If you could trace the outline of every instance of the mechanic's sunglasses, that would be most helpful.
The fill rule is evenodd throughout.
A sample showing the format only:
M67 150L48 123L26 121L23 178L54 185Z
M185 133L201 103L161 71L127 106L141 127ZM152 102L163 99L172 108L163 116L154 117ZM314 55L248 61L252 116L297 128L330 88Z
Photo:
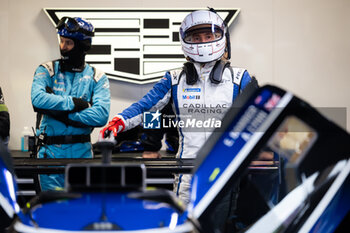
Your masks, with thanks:
M89 31L80 27L78 22L76 19L69 17L62 17L59 21L56 27L56 29L58 29L60 30L64 28L67 29L68 32L80 32L88 36L94 36L94 32Z

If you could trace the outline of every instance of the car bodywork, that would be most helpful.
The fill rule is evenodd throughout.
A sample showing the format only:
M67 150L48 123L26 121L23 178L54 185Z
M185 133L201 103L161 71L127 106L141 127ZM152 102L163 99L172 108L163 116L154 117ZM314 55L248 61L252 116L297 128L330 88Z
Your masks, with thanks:
M350 205L350 144L350 137L347 132L320 114L316 109L292 94L274 86L265 86L256 90L249 86L228 112L223 120L221 128L216 130L199 152L192 173L191 200L189 206L184 206L172 192L165 190L146 190L144 182L146 171L144 165L117 164L71 165L66 168L66 192L43 192L20 210L16 198L16 184L8 152L2 149L0 164L0 203L3 219L10 223L10 232L177 232L220 232L215 223L214 211L234 185L246 180L255 187L254 198L259 199L263 207L256 218L245 222L240 230L250 232L334 232L343 227L349 215ZM277 186L268 189L255 180L247 177L248 170L257 167L261 170L273 168L277 179ZM271 163L275 166L259 166L252 161L259 161L264 164ZM272 156L268 161L261 159L266 152ZM250 212L258 212L253 205Z

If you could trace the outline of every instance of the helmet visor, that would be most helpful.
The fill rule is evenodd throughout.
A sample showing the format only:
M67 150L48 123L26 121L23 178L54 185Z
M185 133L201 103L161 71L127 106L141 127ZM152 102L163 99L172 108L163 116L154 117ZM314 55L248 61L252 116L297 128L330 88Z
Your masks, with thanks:
M223 38L223 31L220 27L213 25L207 24L205 25L201 25L192 27L187 30L182 37L185 43L194 44L204 43L213 42L217 41Z
M74 32L80 32L88 36L94 36L94 32L89 31L82 28L80 26L77 20L73 18L69 17L62 17L59 21L56 27L59 31L60 30L64 28L69 32L73 33Z

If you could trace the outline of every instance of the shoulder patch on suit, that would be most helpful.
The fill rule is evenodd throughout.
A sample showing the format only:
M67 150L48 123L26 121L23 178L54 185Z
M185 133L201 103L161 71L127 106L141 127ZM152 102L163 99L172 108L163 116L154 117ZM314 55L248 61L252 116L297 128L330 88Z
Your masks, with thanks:
M243 75L246 70L247 69L239 68L232 67L233 75L233 82L238 85L240 85Z
M172 85L176 85L178 84L183 72L182 71L184 70L180 69L178 69L170 71L170 73L172 81Z
M95 82L98 82L105 74L103 71L98 69L94 67L92 67L94 72L94 78Z
M40 65L43 66L49 73L50 77L54 76L55 72L54 65L54 61L49 61L51 62L47 62Z

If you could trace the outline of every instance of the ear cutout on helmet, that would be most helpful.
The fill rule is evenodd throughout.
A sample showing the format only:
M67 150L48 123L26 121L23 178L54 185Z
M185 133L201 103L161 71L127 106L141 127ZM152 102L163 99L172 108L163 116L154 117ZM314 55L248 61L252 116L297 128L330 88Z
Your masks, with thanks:
M222 76L225 68L231 65L229 61L219 60L215 63L215 64L210 74L209 73L209 77L212 83L217 84L219 84L222 80Z
M196 70L193 64L194 63L189 62L185 62L184 65L183 69L186 74L186 83L189 85L193 85L197 82L198 78L198 75Z

